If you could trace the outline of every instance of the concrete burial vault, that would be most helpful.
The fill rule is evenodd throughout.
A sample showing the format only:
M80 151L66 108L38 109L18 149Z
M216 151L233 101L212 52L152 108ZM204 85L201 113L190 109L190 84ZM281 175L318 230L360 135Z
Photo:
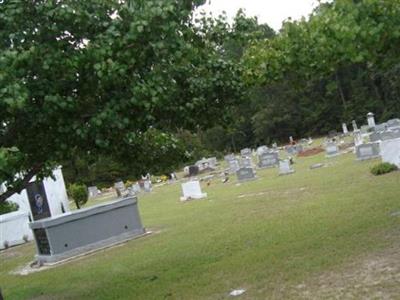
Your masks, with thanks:
M42 219L29 223L35 238L37 249L37 260L42 263L50 263L62 260L93 250L104 247L144 234L145 230L142 225L138 210L136 197L123 198L124 199L64 214L59 216Z

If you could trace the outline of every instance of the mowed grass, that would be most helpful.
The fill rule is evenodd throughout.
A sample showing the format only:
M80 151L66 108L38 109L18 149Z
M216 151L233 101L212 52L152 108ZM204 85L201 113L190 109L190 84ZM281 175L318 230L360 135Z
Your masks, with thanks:
M34 244L14 248L0 254L1 263L0 283L5 299L226 299L232 289L243 288L247 291L240 299L285 299L295 297L289 291L294 286L322 272L338 269L357 258L389 247L399 236L400 216L392 213L400 212L400 171L377 177L370 174L370 167L379 161L356 162L353 153L326 160L323 153L316 156L296 159L295 173L287 176L277 176L278 169L257 170L258 180L237 185L236 178L223 185L217 178L209 186L203 185L203 190L209 194L207 199L180 203L180 184L168 185L154 189L153 193L140 197L140 210L144 224L153 234L54 268L25 276L11 275L10 272L32 260L34 253ZM310 164L326 161L327 167L309 171Z

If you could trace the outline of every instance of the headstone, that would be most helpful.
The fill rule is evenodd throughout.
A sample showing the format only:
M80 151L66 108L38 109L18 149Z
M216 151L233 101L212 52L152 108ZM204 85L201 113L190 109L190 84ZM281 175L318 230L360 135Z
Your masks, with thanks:
M131 186L131 191L136 195L140 193L141 192L141 188L139 184L140 183L136 183Z
M326 144L326 157L331 157L339 155L339 151L338 146L334 143L331 142Z
M363 144L363 140L362 135L360 130L356 130L355 132L354 130L354 142L355 146L357 146Z
M375 123L374 114L371 112L370 111L367 115L367 118L368 126L371 128L375 127Z
M263 154L264 153L268 152L268 150L269 150L267 146L263 145L263 146L258 147L256 151L257 155L259 156Z
M400 138L396 138L398 139L394 139L383 141L380 144L380 151L383 163L384 162L394 164L398 167L400 168Z
M193 166L189 166L189 176L192 177L198 175L199 171L199 167L195 165L191 165Z
M376 124L375 128L374 129L375 132L383 132L387 130L388 128L386 123L381 123L383 124Z
M121 181L119 181L114 184L114 187L117 193L117 196L121 196L126 192L126 188L123 182Z
M343 134L346 135L348 134L348 131L347 124L345 123L342 124Z
M98 196L100 193L97 187L98 186L91 186L89 187L88 188L88 193L90 198L94 198Z
M229 160L234 160L235 159L235 155L231 154L224 156L224 160L227 162L231 161Z
M232 173L236 173L236 172L240 167L239 163L237 159L233 159L228 162L230 171Z
M243 157L241 160L241 165L240 163L241 168L252 168L252 161L251 157Z
M376 142L382 140L381 133L377 132L372 132L374 133L371 133L369 137L371 143L372 142Z
M279 175L285 175L294 173L294 171L291 166L290 163L290 161L286 159L279 162Z
M353 132L358 131L358 127L356 122L354 119L352 122Z
M314 164L310 166L310 168L311 170L320 168L324 167L324 164L322 163L316 163L318 164Z
M207 194L202 192L201 188L200 183L199 181L190 181L182 184L182 191L183 195L180 200L183 201L185 201L193 199L199 199L207 197Z
M288 154L293 155L295 155L303 151L303 146L300 144L295 144L297 145L292 145L286 146L286 150Z
M239 168L241 169L237 170L236 175L239 182L249 181L250 180L254 180L255 178L255 173L253 169L254 168Z
M266 168L275 167L279 165L279 154L276 152L272 153L265 153L259 156L259 162L258 166L261 168Z
M26 189L32 214L33 220L38 220L50 217L51 215L49 206L46 193L43 182L39 181L35 181L29 183Z
M331 130L330 132L329 130L328 136L329 138L333 138L337 136L338 134L336 130Z
M241 156L244 157L246 156L251 157L252 151L250 148L245 148L241 150Z
M150 180L146 180L144 181L144 185L143 187L144 191L148 193L152 191L152 184Z
M361 129L361 134L368 134L370 130L371 126L370 128L368 125L362 125L360 131Z
M388 128L400 128L400 119L395 118L397 119L392 119L386 122Z
M294 140L292 136L290 136L289 139L290 144L293 144L294 142Z
M379 143L366 143L368 144L363 144L356 146L356 152L357 160L365 160L377 158L380 156L380 150Z
M277 150L278 146L276 142L275 141L272 145L272 148L275 150Z

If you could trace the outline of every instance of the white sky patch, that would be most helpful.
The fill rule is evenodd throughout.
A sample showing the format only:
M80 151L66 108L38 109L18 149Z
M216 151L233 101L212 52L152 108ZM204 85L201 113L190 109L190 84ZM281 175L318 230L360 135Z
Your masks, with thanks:
M198 10L203 10L209 13L210 11L215 18L224 11L226 12L229 20L231 20L235 16L237 11L242 7L245 11L246 15L258 17L259 23L266 23L275 30L277 31L281 28L282 22L290 17L293 20L299 20L302 16L307 17L318 4L318 0L207 0L207 3L199 8Z

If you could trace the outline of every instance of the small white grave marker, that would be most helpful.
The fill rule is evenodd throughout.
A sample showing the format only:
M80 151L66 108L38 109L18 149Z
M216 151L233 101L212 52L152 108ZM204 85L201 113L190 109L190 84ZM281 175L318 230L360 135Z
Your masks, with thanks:
M182 184L182 189L183 195L180 199L181 201L185 201L193 199L199 199L207 197L207 193L202 193L201 188L199 181L190 181Z

